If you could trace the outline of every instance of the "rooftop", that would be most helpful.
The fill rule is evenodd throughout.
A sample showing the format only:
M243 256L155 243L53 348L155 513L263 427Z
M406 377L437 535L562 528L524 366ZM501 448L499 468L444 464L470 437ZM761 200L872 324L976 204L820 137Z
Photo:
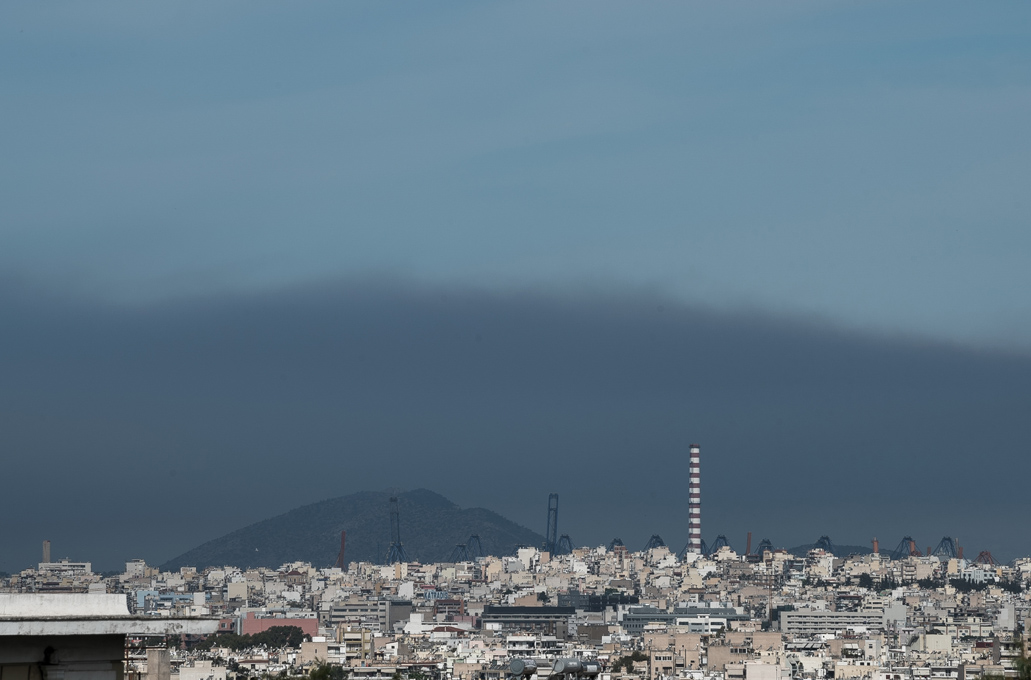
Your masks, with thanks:
M219 619L203 618L165 618L133 616L128 609L126 596L118 594L14 593L0 593L0 636L49 635L89 635L132 634L155 635L178 634L206 634L216 632Z

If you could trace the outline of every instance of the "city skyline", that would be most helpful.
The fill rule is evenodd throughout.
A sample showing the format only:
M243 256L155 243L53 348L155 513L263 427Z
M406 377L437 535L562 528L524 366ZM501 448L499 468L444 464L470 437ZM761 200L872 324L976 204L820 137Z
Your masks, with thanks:
M1031 680L1031 417L1031 4L811 0L633 3L616 0L408 3L386 0L95 2L0 2L0 644L1 680Z

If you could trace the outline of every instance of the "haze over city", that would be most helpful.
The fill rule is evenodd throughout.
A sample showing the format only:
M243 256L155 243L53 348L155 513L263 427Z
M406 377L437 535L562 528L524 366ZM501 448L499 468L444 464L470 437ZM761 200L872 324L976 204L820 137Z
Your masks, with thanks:
M912 3L451 4L315 3L304 9L274 3L15 3L0 6L3 131L0 138L0 437L6 489L0 497L0 570L14 572L38 563L40 540L51 539L57 552L111 570L136 557L158 565L210 539L308 503L362 491L425 488L543 533L548 493L562 493L563 530L579 545L600 546L620 535L635 550L657 532L677 551L687 542L687 450L696 441L705 451L705 537L768 537L779 547L807 544L828 533L839 544L895 543L907 534L930 546L946 535L1007 560L1031 554L1027 532L1031 386L1029 176L1031 172L1031 7L1026 4Z

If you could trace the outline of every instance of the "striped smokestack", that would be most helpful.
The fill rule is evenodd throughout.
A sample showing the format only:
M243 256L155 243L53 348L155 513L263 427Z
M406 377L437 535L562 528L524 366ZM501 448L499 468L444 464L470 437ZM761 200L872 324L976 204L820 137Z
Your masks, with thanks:
M701 515L700 478L700 446L691 443L689 450L689 530L688 552L702 553Z

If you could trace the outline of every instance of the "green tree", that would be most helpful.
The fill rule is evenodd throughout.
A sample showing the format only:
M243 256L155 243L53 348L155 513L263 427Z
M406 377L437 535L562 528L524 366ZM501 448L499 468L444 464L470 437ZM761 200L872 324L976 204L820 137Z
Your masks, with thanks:
M308 636L297 626L275 626L265 631L252 635L239 635L232 633L224 633L210 637L198 644L196 648L202 650L207 650L213 647L224 647L234 650L239 650L253 647L264 646L270 649L279 649L285 647L292 647L297 648Z
M882 591L888 590L892 590L899 587L899 582L891 577L885 577L879 582L878 589Z
M341 666L324 662L319 662L310 670L308 675L311 680L345 680L348 675L348 671Z
M628 674L633 671L634 662L639 662L648 660L649 656L643 652L638 650L636 650L629 655L622 656L615 661L612 668L617 672L623 667Z
M1019 680L1031 680L1031 659L1028 658L1026 648L1022 639L1020 642L1020 653L1015 662L1015 667L1018 673Z

